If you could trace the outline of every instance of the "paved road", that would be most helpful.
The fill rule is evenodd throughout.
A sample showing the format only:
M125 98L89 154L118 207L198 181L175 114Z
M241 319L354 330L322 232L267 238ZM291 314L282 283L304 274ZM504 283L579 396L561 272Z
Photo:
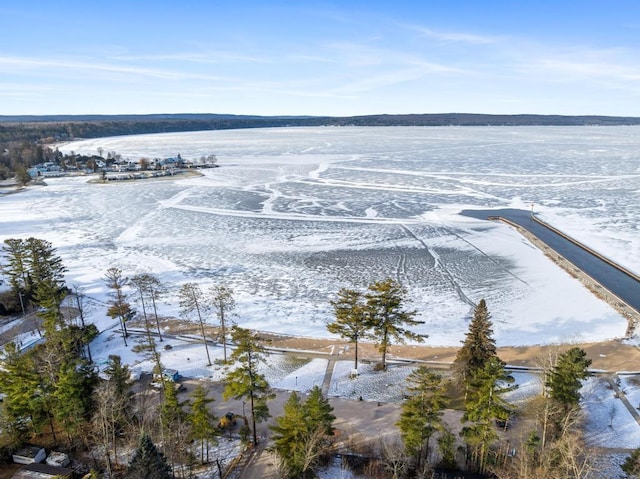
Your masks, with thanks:
M480 219L487 219L491 217L502 217L522 227L537 237L552 249L558 253L636 310L640 312L640 282L598 257L581 248L572 242L536 221L532 219L530 211L514 209L502 209L498 210L465 210L460 213L464 215Z

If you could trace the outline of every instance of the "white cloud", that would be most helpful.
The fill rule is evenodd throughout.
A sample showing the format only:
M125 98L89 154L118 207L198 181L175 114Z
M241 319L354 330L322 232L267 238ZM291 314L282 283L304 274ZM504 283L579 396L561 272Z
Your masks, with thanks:
M631 88L640 78L640 69L633 53L625 50L619 49L600 50L596 49L574 47L563 51L543 51L535 52L526 64L520 64L516 69L526 75L534 74L548 82L577 82L588 83L593 82L604 83L609 87Z
M40 70L46 75L52 75L54 71L63 71L64 77L73 77L79 73L100 72L105 72L132 75L136 77L143 77L170 80L200 79L207 80L224 80L219 76L194 73L179 69L171 69L151 68L93 61L89 60L78 60L24 57L5 57L0 57L0 67L5 74L9 74L8 69L13 69L12 73L19 73L32 70Z
M483 35L465 32L452 32L438 31L425 27L414 25L402 25L407 29L417 32L421 36L426 37L445 42L457 42L475 45L480 45L496 43L500 41L500 37L494 36Z

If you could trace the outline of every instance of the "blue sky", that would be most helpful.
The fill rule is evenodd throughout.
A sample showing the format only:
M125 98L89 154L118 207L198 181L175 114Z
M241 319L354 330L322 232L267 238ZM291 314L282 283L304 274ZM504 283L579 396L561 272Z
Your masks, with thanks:
M591 114L640 116L640 1L568 0L348 1L336 2L293 1L143 1L40 1L0 2L0 114L62 114L175 113L194 112L273 115L341 115L460 112L510 114Z

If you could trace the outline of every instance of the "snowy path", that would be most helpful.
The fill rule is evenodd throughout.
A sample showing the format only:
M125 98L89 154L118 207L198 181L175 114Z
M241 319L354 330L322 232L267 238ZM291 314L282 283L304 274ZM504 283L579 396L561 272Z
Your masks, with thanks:
M626 395L621 389L618 385L617 382L612 379L612 377L607 377L607 380L611 386L612 389L615 393L617 398L620 399L625 407L640 426L640 415L637 409L631 405Z

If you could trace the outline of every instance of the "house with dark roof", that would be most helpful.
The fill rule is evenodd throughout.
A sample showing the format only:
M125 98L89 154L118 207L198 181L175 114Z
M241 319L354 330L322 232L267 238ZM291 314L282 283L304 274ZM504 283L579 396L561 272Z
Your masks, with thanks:
M11 479L42 479L65 478L71 479L74 471L71 469L43 464L29 464L24 466L14 473Z

